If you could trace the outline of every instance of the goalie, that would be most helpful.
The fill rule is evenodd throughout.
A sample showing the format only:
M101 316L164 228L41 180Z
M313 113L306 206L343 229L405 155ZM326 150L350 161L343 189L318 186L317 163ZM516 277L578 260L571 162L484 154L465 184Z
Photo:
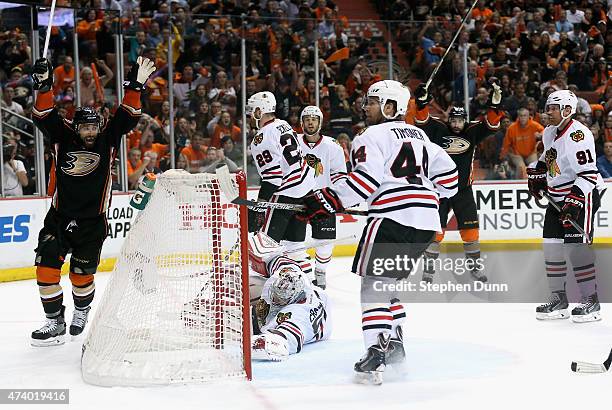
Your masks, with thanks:
M257 282L256 278L265 278L260 294L260 298L254 303L252 310L253 337L252 344L252 358L256 360L264 360L281 361L291 354L300 353L302 345L328 339L331 333L331 324L328 314L329 301L324 290L310 283L299 262L284 255L282 251L283 247L261 232L249 239L251 267L258 276L249 278L253 282ZM261 242L266 242L266 251L262 252ZM259 293L251 287L251 295ZM254 242L260 244L258 248L253 247Z

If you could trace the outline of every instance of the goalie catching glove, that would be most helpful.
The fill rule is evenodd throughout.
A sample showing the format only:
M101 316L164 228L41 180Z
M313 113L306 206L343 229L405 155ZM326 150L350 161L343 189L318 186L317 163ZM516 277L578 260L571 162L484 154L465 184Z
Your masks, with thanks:
M535 168L527 168L528 183L528 187L529 191L532 195L538 199L542 199L542 191L546 192L548 188L547 183L547 168L545 162L538 161Z
M585 197L583 193L580 188L574 186L568 195L565 197L563 205L560 212L559 219L563 224L564 228L569 228L571 225L570 220L577 222L580 215L584 208L585 202Z
M310 220L329 216L344 211L344 208L337 194L332 190L328 188L322 188L324 189L317 190L303 198L303 200L306 208L300 216L300 219Z
M33 67L33 72L32 77L34 90L37 90L41 92L46 92L50 91L53 85L53 74L50 62L45 58L39 58L35 63Z
M127 76L127 79L123 83L123 88L134 90L140 92L143 90L146 82L152 73L156 71L156 66L155 68L154 62L147 58L142 57L138 57L136 61L132 66Z

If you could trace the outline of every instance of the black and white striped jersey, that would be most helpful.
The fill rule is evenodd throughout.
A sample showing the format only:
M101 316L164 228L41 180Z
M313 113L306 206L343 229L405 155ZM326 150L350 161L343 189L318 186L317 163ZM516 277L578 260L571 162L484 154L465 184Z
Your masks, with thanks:
M424 230L441 231L438 209L440 197L451 197L458 192L458 176L456 165L444 149L430 141L424 131L402 121L389 121L366 128L353 140L351 156L352 171L347 178L334 183L333 188L346 208L367 201L369 214L374 217L389 218L402 225Z

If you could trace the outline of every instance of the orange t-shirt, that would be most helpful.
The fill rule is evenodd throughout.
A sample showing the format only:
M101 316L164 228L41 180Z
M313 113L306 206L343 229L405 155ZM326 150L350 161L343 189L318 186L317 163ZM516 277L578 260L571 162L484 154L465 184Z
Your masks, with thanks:
M218 123L215 127L213 132L213 136L211 140L210 145L217 148L221 148L221 140L224 136L229 135L235 143L240 143L242 138L241 135L241 129L234 125L229 128L224 127Z
M138 130L134 129L127 134L127 146L128 150L132 149L133 148L139 148L140 142L142 136L142 132Z
M149 146L143 146L141 150L143 154L147 152L152 151L157 153L157 162L155 166L159 167L159 163L161 158L167 155L168 151L168 144L153 143Z
M181 150L181 154L185 156L189 163L190 169L195 170L199 170L202 162L206 157L206 152L208 147L201 145L199 150L195 150L190 146L185 147Z
M134 173L135 171L135 169L137 169L142 165L142 161L140 159L138 162L135 168L133 167L132 166L129 160L125 162L127 162L127 174L130 175Z
M64 65L62 65L55 68L53 72L56 80L55 85L53 90L56 95L65 90L71 83L75 81L75 73L74 66L72 66L69 72L65 72Z
M530 119L524 128L520 128L518 120L511 124L506 132L504 139L503 146L500 154L500 158L505 157L509 152L524 157L528 156L536 151L536 147L537 141L535 135L536 132L541 132L545 129L542 125Z

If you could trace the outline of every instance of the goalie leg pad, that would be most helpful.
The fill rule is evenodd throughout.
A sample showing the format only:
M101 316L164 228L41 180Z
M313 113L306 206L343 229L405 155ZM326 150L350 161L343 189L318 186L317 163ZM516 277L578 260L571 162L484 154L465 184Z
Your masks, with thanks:
M252 360L277 361L281 361L286 359L289 355L288 343L286 337L280 332L273 330L271 330L263 334L255 336L252 343Z

